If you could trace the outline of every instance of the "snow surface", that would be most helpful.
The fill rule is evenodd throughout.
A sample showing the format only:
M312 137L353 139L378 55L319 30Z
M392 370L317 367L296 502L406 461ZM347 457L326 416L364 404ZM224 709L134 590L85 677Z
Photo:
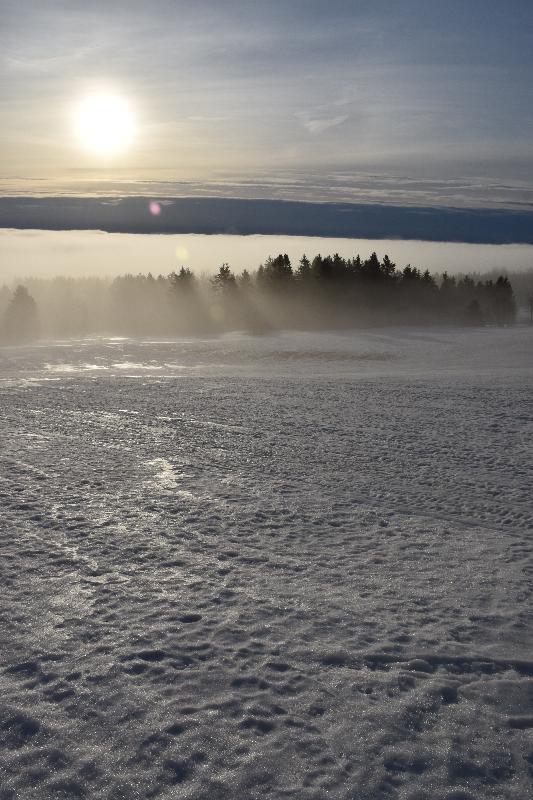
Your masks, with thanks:
M533 507L533 329L502 330L379 331L343 334L287 334L166 342L99 339L0 349L1 445L0 800L195 798L205 800L263 798L458 800L531 797L533 768Z

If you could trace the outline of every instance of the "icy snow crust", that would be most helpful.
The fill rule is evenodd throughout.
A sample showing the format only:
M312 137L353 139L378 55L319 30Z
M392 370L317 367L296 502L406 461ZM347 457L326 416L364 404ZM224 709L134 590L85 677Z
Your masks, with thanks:
M533 765L532 531L533 337L531 328L474 331L381 331L335 335L288 334L165 342L100 339L0 350L1 454L0 800L46 800L57 798L244 800L248 798L458 800L531 797Z

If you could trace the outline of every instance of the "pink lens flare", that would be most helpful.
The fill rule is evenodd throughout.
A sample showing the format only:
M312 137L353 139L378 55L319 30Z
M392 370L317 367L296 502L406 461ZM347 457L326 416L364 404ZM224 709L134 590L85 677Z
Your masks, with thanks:
M149 210L152 215L156 216L160 214L161 212L161 205L157 202L152 200L149 204Z

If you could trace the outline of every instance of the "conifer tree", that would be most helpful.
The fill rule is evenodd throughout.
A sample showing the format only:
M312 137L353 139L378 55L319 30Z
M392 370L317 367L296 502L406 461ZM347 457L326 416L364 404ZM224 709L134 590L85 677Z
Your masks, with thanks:
M24 286L18 284L5 313L3 323L3 338L10 342L24 342L33 340L37 337L39 328L37 307L33 298Z

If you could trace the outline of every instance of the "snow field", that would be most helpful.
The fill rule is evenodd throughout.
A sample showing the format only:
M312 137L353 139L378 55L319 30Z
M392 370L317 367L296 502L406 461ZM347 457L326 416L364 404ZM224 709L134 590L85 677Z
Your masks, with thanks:
M530 797L533 773L532 532L532 330L507 331L381 332L338 335L290 335L165 343L102 340L1 350L0 553L2 596L0 603L0 800L242 798L453 800Z

